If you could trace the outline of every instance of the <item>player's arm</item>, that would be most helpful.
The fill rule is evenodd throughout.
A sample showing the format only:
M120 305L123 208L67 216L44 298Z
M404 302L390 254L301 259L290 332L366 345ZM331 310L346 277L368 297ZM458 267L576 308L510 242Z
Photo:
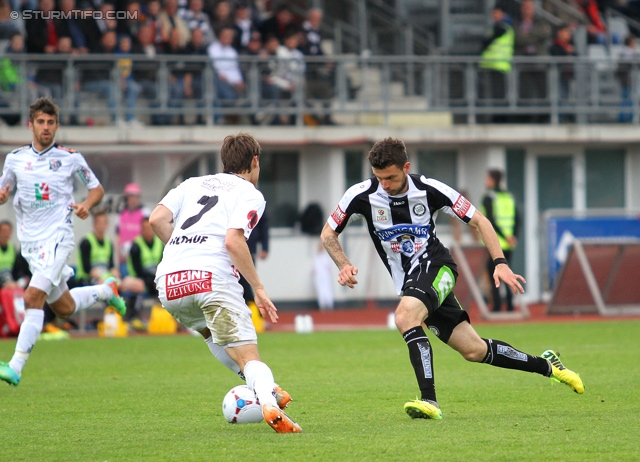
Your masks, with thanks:
M497 235L492 225L486 217L476 209L474 214L468 224L473 227L477 231L488 250L490 255L493 260L504 257ZM520 293L525 293L520 281L526 284L526 280L520 275L514 274L506 262L496 265L493 277L496 287L499 287L501 280L509 286L515 294Z
M165 206L159 203L153 211L150 216L149 222L156 235L160 238L162 242L166 245L170 238L174 229L173 224L173 213Z
M82 219L86 219L89 215L91 208L98 204L102 199L104 195L104 190L101 184L95 187L88 190L88 194L86 199L82 202L78 204L71 204L71 207L75 209L75 213L78 217Z
M4 165L2 177L0 177L0 205L4 204L9 200L10 194L16 183L16 178L15 174L9 165L8 160Z
M228 228L225 238L225 247L235 267L249 283L254 290L255 294L255 301L262 315L267 318L272 322L277 322L278 317L276 308L267 295L253 262L246 240L243 229Z
M321 233L321 239L325 248L339 269L338 281L341 285L353 288L357 281L355 277L358 273L358 269L350 263L342 248L338 238L339 234L331 228L332 227L326 222Z

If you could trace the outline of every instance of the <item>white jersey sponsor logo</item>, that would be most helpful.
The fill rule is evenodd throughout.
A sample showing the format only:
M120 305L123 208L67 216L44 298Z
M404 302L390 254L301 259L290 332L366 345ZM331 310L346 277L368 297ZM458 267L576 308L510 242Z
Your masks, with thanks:
M166 275L166 296L168 300L173 300L195 294L209 292L212 290L212 273L207 271L191 270L185 270L172 273Z

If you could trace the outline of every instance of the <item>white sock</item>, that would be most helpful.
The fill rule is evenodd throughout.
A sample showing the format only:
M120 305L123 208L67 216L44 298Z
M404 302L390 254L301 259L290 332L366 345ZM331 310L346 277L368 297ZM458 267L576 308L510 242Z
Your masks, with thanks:
M252 360L245 364L244 372L248 387L252 389L257 396L262 405L269 404L277 406L274 389L275 386L273 374L269 367L263 362L256 360Z
M8 365L15 371L20 374L42 330L44 318L44 310L30 308L25 310L25 317L20 329L18 336L14 355Z
M204 340L211 352L221 363L233 372L238 375L245 381L245 378L236 362L232 360L226 351L226 349L219 345L213 342L213 337L210 337Z
M76 307L74 313L88 308L99 301L108 301L113 295L113 290L107 285L101 284L83 287L78 287L70 290L70 294L75 302Z

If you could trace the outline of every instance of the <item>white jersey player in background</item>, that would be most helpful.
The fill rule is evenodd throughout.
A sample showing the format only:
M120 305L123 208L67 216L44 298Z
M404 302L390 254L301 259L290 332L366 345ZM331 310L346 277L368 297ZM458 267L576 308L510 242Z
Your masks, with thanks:
M73 214L85 220L91 208L100 202L105 191L81 154L56 144L55 135L59 125L59 114L57 106L48 98L40 98L30 106L29 127L33 134L33 143L16 149L6 156L0 184L0 204L7 203L12 189L17 189L13 202L17 225L17 236L20 242L22 254L29 264L32 277L24 294L25 316L17 340L15 352L9 363L0 362L0 379L16 387L20 383L22 370L42 330L44 315L43 308L46 300L57 317L65 318L100 301L109 302L122 315L127 308L117 291L117 284L114 278L107 279L104 284L69 290L66 282L74 274L66 262L74 247ZM76 204L73 197L73 179L77 176L89 191L86 200Z
M190 178L169 192L151 214L150 223L156 234L165 244L163 259L156 271L156 283L162 304L179 322L201 334L214 355L231 370L245 377L248 385L256 394L261 403L265 421L278 433L296 433L301 431L300 426L288 417L282 409L290 402L290 396L275 384L272 371L260 358L257 346L257 335L251 319L251 312L243 300L243 289L239 282L240 272L255 290L255 302L263 316L273 322L278 322L277 310L265 291L254 266L246 240L264 212L265 200L256 188L260 171L259 163L260 145L250 134L227 135L220 150L224 173Z

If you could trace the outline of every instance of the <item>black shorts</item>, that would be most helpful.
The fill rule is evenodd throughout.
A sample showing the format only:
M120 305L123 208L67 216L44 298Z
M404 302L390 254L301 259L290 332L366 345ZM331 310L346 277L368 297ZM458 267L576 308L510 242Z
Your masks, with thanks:
M425 305L428 311L428 316L425 322L428 328L443 342L447 343L455 327L463 321L470 322L468 314L464 311L453 293L453 289L458 278L457 267L452 259L437 261L422 261L415 269L405 276L402 296L410 296L421 300Z

